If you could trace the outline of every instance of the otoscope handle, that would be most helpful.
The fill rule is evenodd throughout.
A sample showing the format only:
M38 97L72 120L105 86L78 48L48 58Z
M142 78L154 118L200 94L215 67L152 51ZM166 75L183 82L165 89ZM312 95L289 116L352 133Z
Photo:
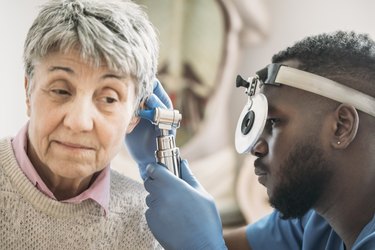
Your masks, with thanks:
M169 133L171 129L176 129L180 126L180 122L182 117L178 110L171 110L155 108L154 111L153 123L158 126L162 134L156 138L157 151L155 151L155 155L157 162L163 164L173 173L178 177L181 178L180 165L180 154L179 149L176 145L174 135Z
M180 165L180 154L179 149L175 144L175 139L173 135L165 134L167 132L164 130L162 130L162 135L157 137L156 139L157 149L155 152L155 156L158 163L164 164L168 169L170 171L180 178L181 178Z

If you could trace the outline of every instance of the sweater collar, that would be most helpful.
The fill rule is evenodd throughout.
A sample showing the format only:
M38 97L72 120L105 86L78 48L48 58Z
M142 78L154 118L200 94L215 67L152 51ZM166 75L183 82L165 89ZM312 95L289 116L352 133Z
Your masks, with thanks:
M50 198L56 200L56 198L43 181L35 169L30 160L27 154L28 126L28 122L18 133L12 141L12 145L15 156L19 166L22 171L35 187L41 192ZM93 182L85 191L78 195L69 199L60 201L60 202L77 204L89 199L93 200L101 206L104 210L107 215L109 207L110 185L110 167L108 164L102 171L97 173Z

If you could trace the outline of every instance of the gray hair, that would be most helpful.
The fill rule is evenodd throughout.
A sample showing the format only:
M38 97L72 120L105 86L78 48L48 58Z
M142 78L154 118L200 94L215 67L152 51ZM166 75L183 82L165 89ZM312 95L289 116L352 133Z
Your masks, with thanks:
M95 67L104 62L112 70L132 76L138 83L136 87L136 106L145 97L151 93L157 70L157 63L159 48L158 41L153 27L144 11L137 5L131 1L111 0L52 0L43 5L41 10L28 32L24 47L24 56L25 72L28 79L33 77L35 61L42 59L49 53L56 51L65 52L78 47L82 59L92 62Z

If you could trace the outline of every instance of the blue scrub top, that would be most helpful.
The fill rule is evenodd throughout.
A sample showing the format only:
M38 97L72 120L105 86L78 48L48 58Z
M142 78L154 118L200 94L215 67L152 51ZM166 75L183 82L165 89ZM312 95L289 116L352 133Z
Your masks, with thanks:
M276 211L268 216L253 224L247 226L246 233L249 244L253 250L277 249L278 250L292 250L296 249L307 250L345 250L344 243L331 227L326 220L313 210L311 210L299 219L282 220L280 217L280 213ZM352 248L352 250L375 250L375 215L372 220L363 228Z

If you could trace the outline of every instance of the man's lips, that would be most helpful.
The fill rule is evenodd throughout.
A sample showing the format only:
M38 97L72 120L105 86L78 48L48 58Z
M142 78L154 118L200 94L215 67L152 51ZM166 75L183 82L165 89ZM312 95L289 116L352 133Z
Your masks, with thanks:
M258 182L264 186L266 186L267 180L267 173L266 169L267 169L265 165L261 162L259 158L254 162L255 169L254 167L254 172L258 177Z
M254 172L258 177L258 182L264 186L266 187L268 175L267 171L267 167L261 160L261 158L257 158L254 162Z
M254 164L255 168L254 171L257 176L262 176L267 175L266 166L261 162L259 158L255 160Z
M254 171L257 176L263 176L267 174L266 171L265 171L261 169L256 167L254 170Z

